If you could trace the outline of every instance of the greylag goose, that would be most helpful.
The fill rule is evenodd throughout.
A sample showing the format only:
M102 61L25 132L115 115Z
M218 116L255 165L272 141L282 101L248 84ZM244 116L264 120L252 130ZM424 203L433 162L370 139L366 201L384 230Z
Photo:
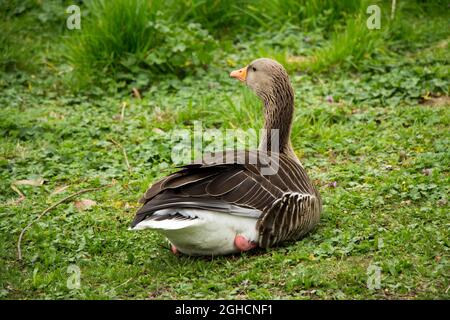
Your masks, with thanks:
M190 255L222 255L251 250L259 246L265 248L276 245L288 240L297 240L313 229L318 224L322 206L320 196L295 154L290 141L290 136L294 110L294 93L287 73L282 65L272 59L260 58L241 69L231 72L230 76L243 82L259 96L263 103L265 121L264 125L265 133L258 150L226 151L216 154L209 154L200 161L183 166L176 172L153 184L146 192L140 201L143 205L137 212L130 229L134 230L151 229L158 231L167 237L170 242L174 253L179 252ZM273 139L272 132L278 132L278 141ZM272 147L277 141L279 149L274 152Z

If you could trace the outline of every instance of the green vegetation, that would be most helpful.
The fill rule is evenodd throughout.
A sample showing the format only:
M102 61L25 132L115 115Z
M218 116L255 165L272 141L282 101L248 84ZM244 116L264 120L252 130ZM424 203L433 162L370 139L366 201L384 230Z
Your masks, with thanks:
M0 1L0 173L0 299L90 298L95 299L235 298L340 299L450 299L450 213L448 199L450 182L449 16L446 1L398 1L394 20L390 19L390 1L378 1L382 14L381 30L366 29L366 1L222 1L186 0L182 2L144 1L77 1L82 11L82 30L66 30L65 25L67 1ZM172 255L164 238L153 232L134 233L127 230L142 193L156 179L173 170L171 130L192 128L195 121L202 121L205 128L260 128L262 123L261 102L242 85L228 78L229 71L261 56L274 57L287 67L296 93L296 112L292 137L294 148L321 192L325 207L319 227L302 241L253 253L227 257L199 258ZM22 230L49 206L82 189L105 186L105 188L80 195L53 208L26 231L21 245L23 260L17 260L17 241ZM72 264L81 270L80 288L69 289L66 281L73 279ZM373 268L380 267L380 288L368 289Z
M165 74L184 75L189 70L198 68L211 62L211 53L214 48L214 41L207 31L202 29L200 25L193 23L170 22L162 17L155 2L140 0L120 0L118 1L94 1L88 8L90 13L89 20L77 36L69 37L66 50L69 60L77 67L78 75L89 76L97 76L101 73L110 72L118 80L132 81L136 76L142 81L149 81L157 75Z

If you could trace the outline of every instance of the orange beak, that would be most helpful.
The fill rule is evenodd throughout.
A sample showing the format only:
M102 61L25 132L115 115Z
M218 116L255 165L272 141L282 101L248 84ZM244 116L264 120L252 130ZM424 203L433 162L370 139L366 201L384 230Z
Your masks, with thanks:
M245 67L238 70L235 70L230 73L230 77L235 78L243 82L247 81L246 80L247 74L247 67Z

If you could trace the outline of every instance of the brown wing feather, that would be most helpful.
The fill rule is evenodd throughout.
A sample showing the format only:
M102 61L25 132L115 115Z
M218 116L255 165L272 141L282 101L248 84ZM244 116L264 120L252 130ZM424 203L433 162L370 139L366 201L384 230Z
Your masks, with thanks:
M213 197L217 197L222 196L229 192L233 190L238 186L246 179L246 175L243 168L231 171L226 171L216 176L212 179L210 181L206 187L206 192Z
M285 155L272 153L270 157L266 153L258 151L228 151L204 157L204 163L195 163L184 166L178 171L166 177L152 185L141 200L144 204L138 212L133 223L137 223L155 211L163 208L184 206L185 207L216 209L227 213L233 205L244 208L259 209L262 213L256 225L260 235L260 246L268 247L289 239L297 239L312 228L317 223L321 208L320 196L312 184L303 168L299 162ZM271 175L263 175L261 170L274 162L278 162L278 169L276 173Z

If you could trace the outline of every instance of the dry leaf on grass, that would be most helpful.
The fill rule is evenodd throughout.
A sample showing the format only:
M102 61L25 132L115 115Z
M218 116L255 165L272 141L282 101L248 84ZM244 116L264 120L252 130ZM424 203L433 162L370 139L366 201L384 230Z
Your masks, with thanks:
M130 205L127 201L124 206L124 210L127 211L132 210L130 209L134 209L137 207L132 205Z
M51 196L62 193L63 192L70 187L68 185L64 185L62 186L56 187L55 190L49 195Z
M81 211L87 210L93 207L97 204L95 201L88 199L82 199L75 201L74 204L77 209Z
M43 185L45 181L45 180L41 178L36 178L38 179L31 179L17 180L12 182L11 187L19 196L19 198L15 200L10 201L9 204L14 204L16 205L23 201L26 197L25 196L16 186L22 185L39 186Z
M134 98L141 99L141 96L139 90L136 88L132 88L133 95L136 97Z
M152 131L153 132L157 134L163 134L165 133L162 129L158 128L153 128Z
M45 180L41 178L36 178L38 179L33 179L17 180L12 183L15 185L25 185L36 186L40 186L44 184Z
M19 196L19 198L15 200L11 200L7 203L16 205L20 203L21 202L26 199L25 195L13 184L11 184L11 189L15 191Z

